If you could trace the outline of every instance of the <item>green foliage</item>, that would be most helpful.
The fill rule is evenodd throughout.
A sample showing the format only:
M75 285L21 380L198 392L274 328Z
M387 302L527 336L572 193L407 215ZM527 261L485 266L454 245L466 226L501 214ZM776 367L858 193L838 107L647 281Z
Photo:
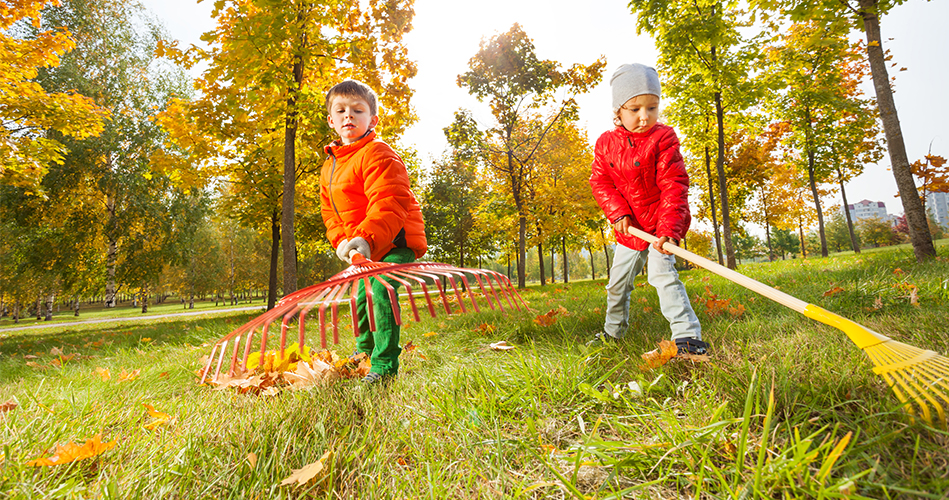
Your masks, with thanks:
M899 239L890 222L882 220L878 218L869 218L858 221L855 225L855 229L859 234L861 241L872 247L882 247L892 245L897 243Z

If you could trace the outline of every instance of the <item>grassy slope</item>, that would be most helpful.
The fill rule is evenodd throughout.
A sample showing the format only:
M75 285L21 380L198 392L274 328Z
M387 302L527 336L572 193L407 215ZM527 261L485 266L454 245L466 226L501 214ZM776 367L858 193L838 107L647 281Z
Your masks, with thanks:
M712 362L696 366L676 361L647 374L638 370L639 356L669 334L654 292L647 284L634 293L629 337L614 348L588 348L583 345L602 324L603 280L533 288L523 293L534 311L510 316L488 313L426 319L405 329L402 341L414 340L421 355L403 356L402 376L389 390L365 390L352 381L265 398L211 390L194 384L198 358L209 350L200 345L221 336L251 316L10 334L0 342L0 402L14 396L21 406L1 416L0 497L270 498L276 496L330 498L534 498L627 495L646 498L735 497L741 494L801 497L861 495L874 498L939 496L949 488L947 433L909 422L866 358L844 335L700 270L681 273L714 351ZM909 250L898 250L744 266L742 272L911 345L949 353L946 313L949 308L949 261L916 265ZM85 439L99 432L118 445L98 458L40 470L23 464L57 444ZM305 490L278 486L281 480L329 450L335 453L329 477ZM710 292L746 307L744 315L709 317L700 299ZM175 425L150 432L142 402L174 415ZM82 355L59 368L37 369L24 364L29 360L48 367L54 345ZM569 311L552 326L538 327L533 316L561 307ZM513 351L493 352L486 345L501 339L520 346ZM122 369L142 369L138 379L119 383L114 379ZM919 306L910 305L908 283L917 286ZM110 368L113 380L100 381L95 367ZM351 352L353 340L346 334L338 352ZM839 285L843 291L824 298L821 294ZM630 390L629 382L638 382L644 395ZM259 458L255 468L245 458L251 452Z

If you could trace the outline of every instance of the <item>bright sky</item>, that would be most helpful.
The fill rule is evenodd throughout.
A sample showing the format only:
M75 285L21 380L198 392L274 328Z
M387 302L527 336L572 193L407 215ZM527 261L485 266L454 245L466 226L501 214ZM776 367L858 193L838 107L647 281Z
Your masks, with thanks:
M554 0L484 0L464 3L441 0L415 0L414 30L405 37L410 57L417 62L419 73L409 84L416 90L412 103L420 120L403 136L406 144L414 144L425 161L439 157L446 146L442 129L451 123L454 112L461 107L471 109L483 126L491 123L490 111L456 85L457 75L466 71L468 61L478 50L481 39L506 31L517 21L533 40L539 57L558 61L563 68L575 63L589 64L601 55L607 56L607 67L603 82L590 93L579 97L581 123L588 129L591 141L611 126L609 76L621 64L633 62L655 65L657 53L650 37L635 35L635 17L630 13L625 0L589 0L585 2ZM931 141L933 154L949 157L949 98L945 90L949 81L949 58L942 24L949 18L949 2L909 0L881 19L884 47L892 52L896 66L889 75L897 77L895 98L910 162L921 158L927 153ZM172 37L181 41L181 45L200 44L199 35L213 27L211 0L143 0L144 5L164 22ZM850 203L865 199L884 202L891 214L903 214L892 174L888 169L890 160L886 157L877 165L867 166L863 175L846 186ZM868 84L865 89L872 97L872 87Z

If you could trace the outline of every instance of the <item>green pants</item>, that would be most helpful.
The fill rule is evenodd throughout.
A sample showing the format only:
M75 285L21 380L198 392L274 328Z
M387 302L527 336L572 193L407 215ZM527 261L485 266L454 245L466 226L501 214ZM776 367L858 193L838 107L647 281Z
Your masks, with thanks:
M357 340L357 351L367 353L371 360L371 371L385 375L397 374L399 365L398 359L401 352L400 341L400 327L397 323L386 287L380 282L379 277L370 278L373 303L373 314L376 328L375 332L370 330L364 281L360 279L357 300L357 311L359 334ZM395 248L383 257L382 261L392 263L410 263L415 261L414 251L407 248ZM399 282L383 277L398 293ZM395 308L399 307L397 302Z

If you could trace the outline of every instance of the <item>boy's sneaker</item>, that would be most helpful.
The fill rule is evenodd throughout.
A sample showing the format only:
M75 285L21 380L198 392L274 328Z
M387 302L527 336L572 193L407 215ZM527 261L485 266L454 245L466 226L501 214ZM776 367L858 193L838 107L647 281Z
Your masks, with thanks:
M615 345L619 339L604 332L598 332L591 341L587 342L586 346L591 347L599 344L606 345Z
M374 372L370 372L360 380L365 385L378 385L388 382L392 380L396 377L390 374L381 374Z
M681 338L675 340L678 351L678 355L706 355L709 347L708 344L700 340L693 338Z

